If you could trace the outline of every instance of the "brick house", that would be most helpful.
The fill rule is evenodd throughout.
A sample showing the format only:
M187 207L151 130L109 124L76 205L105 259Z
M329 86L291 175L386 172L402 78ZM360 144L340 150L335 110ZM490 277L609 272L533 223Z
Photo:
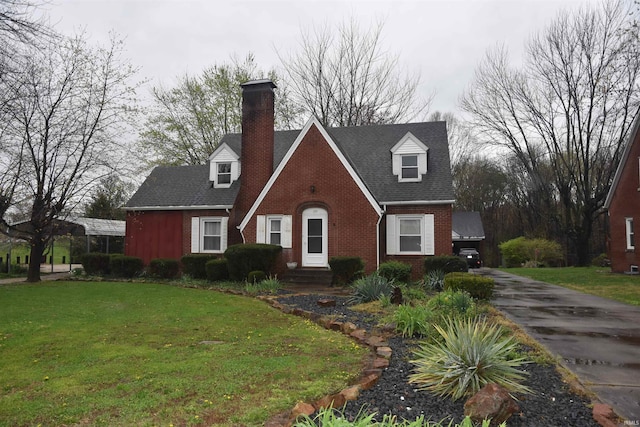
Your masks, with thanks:
M611 262L611 268L613 272L637 272L640 264L640 240L635 235L635 230L640 222L640 115L635 121L625 145L624 151L605 202L605 207L608 211L609 227L608 255Z
M325 128L312 116L300 131L274 131L274 84L267 79L243 83L242 134L229 134L223 137L207 165L155 168L125 206L127 213L126 254L140 257L147 263L154 258L177 258L190 253L222 254L228 245L239 243L273 243L283 246L283 262L296 262L301 268L327 268L329 259L334 256L359 256L364 260L367 273L375 271L380 263L389 260L398 260L412 264L414 277L422 275L422 261L426 255L452 254L452 213L453 193L445 122L437 122L353 127Z

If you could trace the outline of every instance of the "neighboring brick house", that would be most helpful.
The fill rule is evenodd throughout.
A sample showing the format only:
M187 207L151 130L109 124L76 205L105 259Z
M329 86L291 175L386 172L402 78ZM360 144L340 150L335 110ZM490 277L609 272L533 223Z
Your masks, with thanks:
M381 262L394 259L413 264L414 277L422 275L422 261L426 255L452 254L452 214L453 192L445 122L325 128L313 116L300 131L274 131L274 85L269 79L243 83L242 134L230 134L223 137L206 166L156 167L125 206L127 213L126 254L143 257L145 264L154 258L177 258L190 253L223 253L227 246L236 243L273 243L283 246L283 262L297 262L301 268L326 268L331 256L360 256L368 273L375 271Z
M637 272L640 264L640 237L635 235L635 231L640 225L640 115L635 121L630 133L619 165L605 203L605 207L608 211L609 221L609 228L608 255L611 262L611 268L613 272Z

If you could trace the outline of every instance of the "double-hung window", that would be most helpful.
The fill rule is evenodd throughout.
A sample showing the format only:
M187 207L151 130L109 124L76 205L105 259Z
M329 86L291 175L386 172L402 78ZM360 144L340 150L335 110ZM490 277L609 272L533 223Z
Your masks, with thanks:
M387 254L392 255L435 255L435 239L434 218L434 214L404 214L402 215L387 215L386 228Z
M202 248L203 252L217 252L221 251L222 243L222 225L220 219L202 219Z
M227 246L227 235L228 217L210 217L191 217L191 253L221 253L225 251Z
M217 184L222 185L231 185L231 168L232 170L231 162L222 162L217 164Z
M282 245L282 217L268 217L267 219L268 225L267 223L268 231L268 243L274 245Z
M419 175L418 168L418 154L412 154L410 155L401 155L401 179L406 180L411 180L418 179Z
M633 218L627 217L629 218L625 218L626 236L626 249L629 250L634 250L635 248L634 235L634 229Z

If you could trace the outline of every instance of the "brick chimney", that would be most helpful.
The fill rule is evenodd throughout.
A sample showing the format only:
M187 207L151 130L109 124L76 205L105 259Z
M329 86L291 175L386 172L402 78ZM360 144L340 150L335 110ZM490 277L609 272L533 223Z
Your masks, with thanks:
M268 79L250 81L242 84L242 133L241 140L242 148L240 160L241 164L240 189L235 202L231 220L234 228L238 226L270 178L273 172L274 148L274 92L275 84Z

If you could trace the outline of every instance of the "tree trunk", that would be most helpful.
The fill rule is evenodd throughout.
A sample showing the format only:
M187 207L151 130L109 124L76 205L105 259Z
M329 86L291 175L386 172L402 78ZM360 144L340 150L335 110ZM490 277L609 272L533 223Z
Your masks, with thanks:
M45 238L37 234L33 236L30 242L30 248L31 250L29 264L27 278L27 282L41 282L40 267L41 259L43 255L46 244Z

